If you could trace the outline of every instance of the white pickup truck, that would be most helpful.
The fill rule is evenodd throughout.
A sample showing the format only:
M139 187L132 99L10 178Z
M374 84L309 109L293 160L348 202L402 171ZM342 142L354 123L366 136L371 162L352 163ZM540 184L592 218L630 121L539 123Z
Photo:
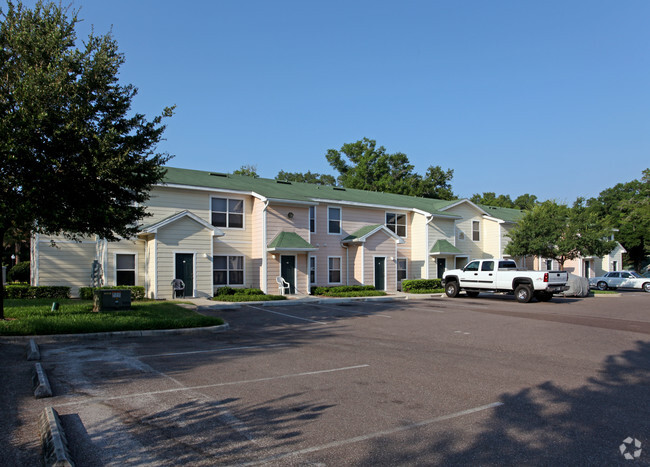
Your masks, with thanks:
M533 271L519 269L513 260L503 259L486 259L482 260L473 260L462 269L449 270L444 273L442 281L447 297L455 297L463 290L471 297L476 297L481 292L513 292L518 302L527 303L534 297L540 301L548 301L552 299L553 294L567 290L568 273L564 271Z

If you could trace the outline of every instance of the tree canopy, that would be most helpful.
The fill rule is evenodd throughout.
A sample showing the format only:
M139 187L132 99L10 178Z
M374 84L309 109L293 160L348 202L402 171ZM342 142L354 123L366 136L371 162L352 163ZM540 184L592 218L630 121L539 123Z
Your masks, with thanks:
M505 249L505 253L512 256L527 256L532 255L557 260L562 270L566 261L582 256L602 256L609 253L615 247L615 242L607 240L611 232L586 206L584 200L578 199L572 208L552 201L546 201L533 207L518 223L507 236L511 239Z
M415 173L414 166L410 164L406 154L400 153L389 154L383 146L377 147L375 140L364 138L353 143L344 144L340 150L331 149L327 151L326 158L330 165L339 173L338 180L339 184L347 188L351 188L449 200L454 198L450 181L453 177L453 170L444 170L439 166L429 166L425 176Z
M251 177L258 178L259 176L257 172L257 166L248 164L249 165L242 165L239 169L234 171L233 174L249 176Z
M327 174L312 173L310 170L305 173L295 172L286 172L282 170L275 177L276 180L284 180L288 181L309 183L321 185L334 186L336 185L336 179L334 176Z
M96 234L110 240L132 236L138 231L137 222L146 215L144 203L152 186L161 180L165 172L163 166L170 156L154 152L164 132L163 118L172 116L173 108L166 108L150 122L141 114L131 112L131 103L138 90L131 85L120 85L117 72L125 60L111 35L90 35L78 49L76 42L77 12L62 8L60 4L39 2L31 10L10 0L5 11L0 10L0 180L0 241L7 231L62 234L74 239Z
M470 199L473 203L506 208L514 208L524 210L532 209L537 203L537 198L535 195L525 194L518 197L513 201L509 195L497 195L493 192L485 192L482 194L474 194Z

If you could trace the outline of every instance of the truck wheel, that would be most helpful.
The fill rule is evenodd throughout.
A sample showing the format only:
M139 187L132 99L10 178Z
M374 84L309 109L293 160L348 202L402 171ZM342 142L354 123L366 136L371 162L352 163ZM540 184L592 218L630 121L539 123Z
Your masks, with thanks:
M480 292L474 291L467 291L466 293L468 297L469 297L473 298L478 297L479 293Z
M650 293L650 282L647 282L642 285L643 292L644 291Z
M602 291L606 291L608 288L607 283L603 281L601 281L597 283L597 288Z
M553 297L553 294L549 292L540 292L536 294L536 296L537 300L541 302L546 302L550 301Z
M455 298L458 294L459 290L457 282L453 281L452 282L448 282L445 287L445 292L447 296L451 298Z
M517 301L521 303L529 303L532 298L532 293L530 287L523 284L516 287L515 292L515 296Z

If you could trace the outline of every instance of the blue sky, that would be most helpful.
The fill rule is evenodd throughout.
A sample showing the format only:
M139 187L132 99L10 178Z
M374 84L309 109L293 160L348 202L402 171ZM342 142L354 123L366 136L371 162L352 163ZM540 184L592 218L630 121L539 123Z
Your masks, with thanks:
M279 170L335 174L325 159L326 150L369 136L391 152L404 152L422 175L430 164L454 169L453 190L461 198L488 191L515 196L526 193L571 203L579 196L594 196L607 187L641 177L641 171L650 166L650 27L650 2L645 0L607 1L523 1L519 0L371 1L256 1L74 0L73 7L81 7L79 37L85 37L93 24L97 34L111 30L127 60L119 77L140 89L133 108L153 118L167 105L177 104L177 114L168 121L166 140L158 148L175 155L171 166L229 172L245 164L256 165L260 176L273 178Z

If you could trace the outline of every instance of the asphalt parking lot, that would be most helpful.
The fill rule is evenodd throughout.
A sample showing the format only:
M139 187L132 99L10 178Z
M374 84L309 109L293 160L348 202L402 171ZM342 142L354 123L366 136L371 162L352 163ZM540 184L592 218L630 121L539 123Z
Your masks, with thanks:
M0 387L5 397L0 401L0 465L39 465L40 451L36 419L44 407L53 406L60 414L76 465L522 465L650 465L650 294L630 292L614 298L556 299L548 303L518 304L510 296L267 307L253 306L212 312L230 322L231 329L224 333L92 340L82 338L41 343L41 362L48 374L55 397L35 400L30 391L30 363L25 361L23 344L0 343L4 361ZM642 453L629 462L622 456L637 449L622 442L630 437L642 443Z

